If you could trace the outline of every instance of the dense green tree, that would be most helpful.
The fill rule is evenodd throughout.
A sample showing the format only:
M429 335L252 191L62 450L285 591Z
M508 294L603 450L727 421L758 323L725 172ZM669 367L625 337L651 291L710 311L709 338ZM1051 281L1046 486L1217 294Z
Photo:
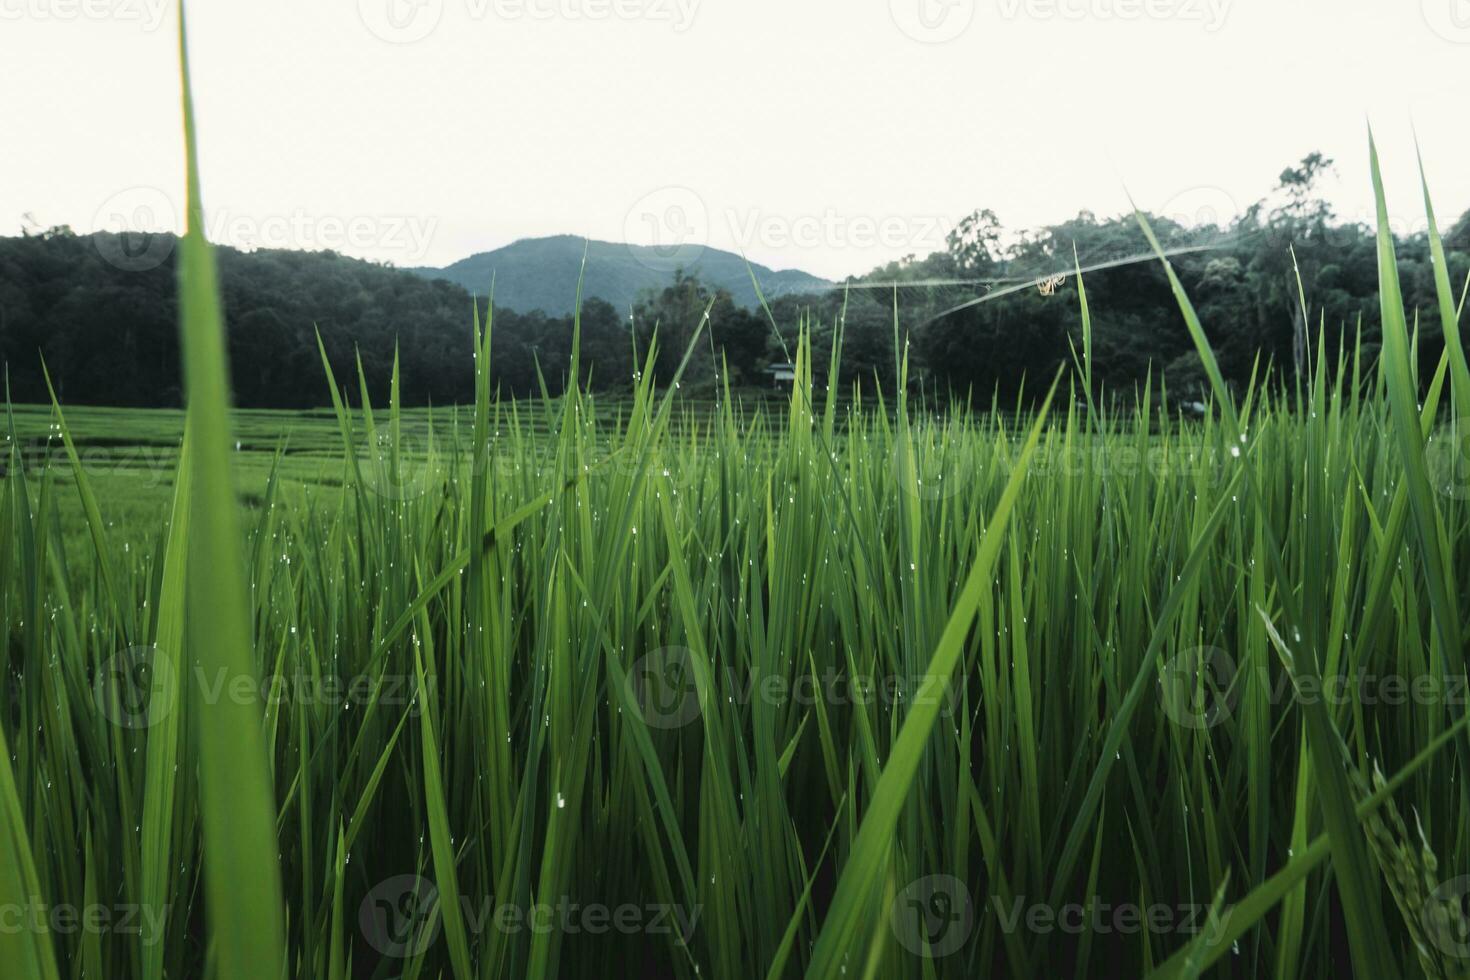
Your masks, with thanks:
M707 313L709 320L701 346L696 349L685 372L685 382L693 386L713 385L721 363L727 364L733 385L761 384L766 361L768 327L760 316L736 304L728 291L712 290L681 270L676 272L673 283L658 292L646 291L634 305L632 320L640 351L647 351L648 345L657 342L654 367L659 384L671 381L694 335Z
M585 299L579 319L532 310L490 309L456 284L327 252L218 250L236 398L242 406L317 407L328 400L317 341L356 402L357 357L374 397L385 399L396 351L405 404L466 402L472 398L469 315L474 303L492 324L492 382L507 398L561 393L569 381L573 339L580 325L580 384L600 390L626 388L656 338L656 380L669 383L703 316L710 318L684 378L687 391L713 391L723 364L734 386L766 386L768 364L783 360L806 329L820 370L841 336L838 384L890 388L896 381L894 338L909 353L911 384L949 395L1010 399L1023 390L1035 395L1081 343L1073 263L1084 267L1093 321L1094 376L1099 387L1127 398L1150 372L1164 374L1177 395L1197 386L1197 363L1164 273L1132 215L1101 218L1088 211L1051 226L1007 233L989 208L961 220L942 250L889 263L822 293L773 291L767 314L682 271L622 311L595 295ZM1337 219L1318 189L1333 161L1313 152L1282 172L1271 193L1224 227L1150 217L1203 321L1227 379L1241 385L1260 367L1287 381L1316 351L1316 332L1324 330L1329 356L1360 339L1370 355L1379 345L1374 229ZM0 353L15 401L46 401L42 358L65 401L126 406L177 406L180 398L172 235L80 235L59 227L0 241ZM1418 231L1397 239L1405 301L1419 317L1420 375L1430 377L1443 347L1426 234ZM1461 289L1470 269L1469 211L1444 232L1452 282Z

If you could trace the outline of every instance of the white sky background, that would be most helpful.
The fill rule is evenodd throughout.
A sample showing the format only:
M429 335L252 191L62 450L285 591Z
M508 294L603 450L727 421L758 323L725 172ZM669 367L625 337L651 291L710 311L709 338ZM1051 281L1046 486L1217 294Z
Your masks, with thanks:
M248 0L193 0L189 17L210 237L235 245L325 247L403 265L442 264L525 237L562 233L649 244L707 244L743 252L757 262L838 277L941 246L945 230L975 207L992 207L1010 230L1062 220L1087 207L1105 216L1126 210L1125 184L1143 208L1179 215L1229 211L1264 196L1284 167L1317 148L1338 161L1326 193L1346 217L1372 216L1364 123L1374 122L1395 219L1405 230L1423 226L1411 123L1417 127L1442 226L1470 207L1470 0ZM0 234L18 234L26 212L42 227L171 226L182 183L174 9L166 0L0 0Z

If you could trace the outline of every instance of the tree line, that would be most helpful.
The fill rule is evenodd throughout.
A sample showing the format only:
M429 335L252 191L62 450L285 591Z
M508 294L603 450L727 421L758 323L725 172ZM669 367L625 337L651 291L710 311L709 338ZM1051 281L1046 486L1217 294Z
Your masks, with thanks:
M669 382L702 320L707 325L686 371L684 385L696 393L728 380L734 386L765 385L770 363L784 360L800 328L809 330L818 364L825 365L841 328L840 384L891 387L896 379L895 340L909 353L911 379L939 392L1008 399L1050 377L1081 345L1074 265L1099 267L1084 275L1093 324L1093 377L1115 392L1130 392L1152 371L1178 392L1200 385L1201 371L1164 273L1132 215L1101 219L1088 211L1060 224L1011 234L992 211L979 209L951 231L946 250L908 258L852 278L826 294L785 296L756 311L682 273L622 311L593 296L582 303L580 325L581 384L603 391L627 388L656 340L653 368L660 383ZM446 404L473 400L470 325L474 303L482 319L491 313L459 285L328 252L242 251L218 248L235 396L242 407L320 407L328 397L316 336L339 375L352 377L358 355L371 387L385 391L396 349L405 404ZM1332 162L1315 153L1283 172L1273 193L1222 225L1154 215L1152 224L1204 322L1227 378L1243 383L1259 365L1287 375L1312 354L1320 331L1334 357L1339 343L1359 343L1371 357L1379 344L1376 239L1367 224L1340 220L1315 189ZM176 406L181 402L172 235L78 234L62 227L0 240L0 351L13 401L46 401L42 361L65 402L125 406ZM504 396L558 395L566 385L574 334L574 317L498 308L493 311L492 380ZM1409 313L1434 310L1433 273L1425 232L1409 230L1396 239ZM1452 281L1459 287L1470 273L1469 211L1444 232ZM1426 374L1444 346L1437 314L1419 319L1419 355Z

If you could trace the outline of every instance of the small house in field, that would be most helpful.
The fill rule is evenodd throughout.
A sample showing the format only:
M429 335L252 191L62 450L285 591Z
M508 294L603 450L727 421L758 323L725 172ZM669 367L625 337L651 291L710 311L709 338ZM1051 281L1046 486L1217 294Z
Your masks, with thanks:
M796 366L791 362L772 363L767 369L767 373L771 377L772 387L779 389L791 387L795 383L796 373Z

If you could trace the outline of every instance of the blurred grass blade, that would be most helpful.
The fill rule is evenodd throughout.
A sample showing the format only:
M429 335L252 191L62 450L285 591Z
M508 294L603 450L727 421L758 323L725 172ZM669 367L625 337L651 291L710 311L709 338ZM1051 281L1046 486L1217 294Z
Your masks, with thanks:
M227 695L192 705L198 739L208 925L217 975L226 980L262 980L286 975L284 916L275 827L275 802L261 727L262 714L244 572L245 566L231 459L230 401L223 318L212 249L205 237L185 22L181 8L179 34L187 166L187 228L179 243L178 266L183 369L192 445L187 602L188 662L210 677L224 677ZM242 690L256 696L235 696Z

